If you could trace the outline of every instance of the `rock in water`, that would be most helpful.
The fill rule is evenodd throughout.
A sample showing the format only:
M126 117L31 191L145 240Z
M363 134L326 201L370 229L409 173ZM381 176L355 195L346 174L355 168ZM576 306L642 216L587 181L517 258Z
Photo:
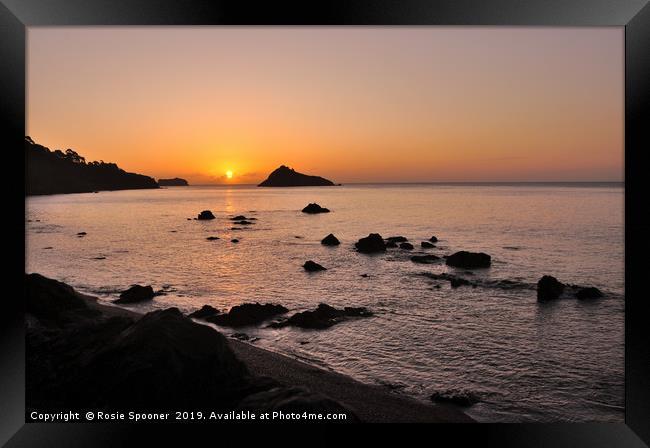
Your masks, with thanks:
M319 264L311 260L309 260L304 263L303 267L306 271L311 272L321 271L326 270L326 268Z
M434 263L440 260L440 257L439 257L435 255L415 255L411 257L411 261L415 263L420 263L425 264Z
M230 220L235 221L246 221L246 220L250 221L257 220L257 218L251 217L247 217L243 215L236 215L238 216L231 217Z
M153 299L154 295L154 289L149 285L145 286L137 285L133 285L128 289L120 294L119 299L115 300L114 303L122 303L126 304L131 303L135 303L139 302Z
M266 180L258 185L260 187L287 187L310 186L334 186L335 184L331 181L321 177L303 174L296 171L286 166L282 165L271 173Z
M302 209L303 214L304 213L312 214L325 213L329 213L330 211L329 209L321 207L319 204L315 203L311 203Z
M221 312L209 305L202 305L204 306L200 309L188 314L188 317L192 318L203 319L207 317L213 315L218 314Z
M384 252L386 249L386 245L383 239L380 234L374 233L370 233L367 237L359 239L355 246L358 251L362 253L371 253Z
M544 275L537 283L537 300L539 301L554 300L559 298L565 289L565 285L557 280L556 278L548 275Z
M477 253L465 251L459 251L447 257L446 264L450 266L462 268L488 268L491 264L491 259L490 255L481 252Z
M187 181L187 180L180 178L175 178L171 179L159 179L158 181L158 185L161 186L187 186L189 185Z
M310 329L322 329L330 327L344 320L349 317L367 317L372 316L372 313L364 307L346 307L343 309L337 309L321 302L315 310L296 313L286 320L278 323L272 324L271 327L277 327L292 326Z
M603 294L598 288L592 287L581 287L576 293L576 298L581 300L586 299L590 299L599 298L603 296Z
M331 233L321 240L321 245L331 246L340 245L340 241Z
M438 238L436 236L432 236L429 240L429 241L434 243L438 241Z
M408 240L406 237L402 236L394 236L386 238L386 241L398 243L407 242Z
M413 250L414 248L414 247L411 243L405 242L401 243L400 242L399 247L402 249L409 250Z
M211 241L218 240L221 238L214 236L209 236L211 237L207 237L206 240Z
M433 248L435 247L434 244L424 241L422 242L421 243L421 247L424 248Z
M210 210L205 210L201 212L200 212L197 218L199 220L211 220L216 218Z
M206 317L206 321L219 325L233 327L239 327L258 324L265 320L278 315L286 313L288 309L281 305L272 304L248 303L232 307L227 314L220 314Z

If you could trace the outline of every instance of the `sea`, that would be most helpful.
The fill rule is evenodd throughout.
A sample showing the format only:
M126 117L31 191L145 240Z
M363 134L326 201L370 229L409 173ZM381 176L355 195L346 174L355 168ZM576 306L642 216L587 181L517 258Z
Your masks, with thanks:
M227 336L244 331L258 346L426 402L432 394L458 391L475 395L480 401L462 410L479 422L624 422L624 187L622 183L478 183L474 184L354 184L332 187L260 188L253 186L197 186L28 197L26 201L26 272L36 272L64 282L109 304L132 284L150 285L163 293L151 301L127 306L141 313L175 306L187 313L208 304L222 310L246 302L279 303L296 312L313 309L319 304L368 307L373 317L352 319L324 330L253 327L241 329L217 328ZM565 283L598 287L605 297L591 300L563 299L541 303L536 300L536 282L547 274ZM485 252L493 257L491 268L467 270L448 267L443 263L415 264L410 257L419 254L447 255L462 250ZM415 246L413 250L396 248L375 256L358 253L353 244L370 233L406 237ZM469 280L474 284L452 288L449 282L431 275L446 272ZM310 216L300 210L314 201L332 212ZM331 232L342 242L338 247L325 247L319 241ZM328 270L309 274L301 265L311 259ZM253 225L236 225L230 218L238 214L256 218ZM217 218L209 221L193 220L201 210L211 210ZM419 246L434 235L438 240L434 249Z

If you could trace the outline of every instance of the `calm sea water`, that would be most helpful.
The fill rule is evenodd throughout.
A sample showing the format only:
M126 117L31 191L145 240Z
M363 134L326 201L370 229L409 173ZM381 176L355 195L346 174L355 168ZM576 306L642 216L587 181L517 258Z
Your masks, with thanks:
M282 303L293 312L313 308L322 301L334 306L366 306L376 313L372 318L349 321L323 331L292 329L244 329L251 336L260 338L255 344L425 401L435 391L453 388L475 392L483 400L466 411L479 421L623 421L624 387L624 188L619 185L433 185L355 185L327 188L266 189L251 187L189 187L33 197L27 199L27 272L41 272L109 302L132 283L151 284L156 289L167 288L168 294L131 307L140 311L176 306L188 312L208 303L222 310L246 301ZM408 257L422 251L418 243L434 235L440 240L436 248L425 252L441 255L461 250L483 251L492 255L493 267L470 274L440 265L416 265ZM593 301L566 300L537 304L534 283L548 273L567 283L597 286L607 297ZM356 253L352 243L371 232L406 236L416 247L413 253L396 248L376 257ZM447 271L485 282L485 286L450 288L449 283L430 279L422 273ZM233 230L229 217L238 213L259 218L249 230ZM299 212L307 203L315 201L332 210L332 214L308 215ZM309 258L329 268L324 272L308 274L301 267ZM319 241L331 231L343 242L339 247L323 247ZM186 220L206 208L218 217L211 221ZM489 282L501 279L514 280L518 287L504 290ZM207 236L220 236L220 241L206 241Z

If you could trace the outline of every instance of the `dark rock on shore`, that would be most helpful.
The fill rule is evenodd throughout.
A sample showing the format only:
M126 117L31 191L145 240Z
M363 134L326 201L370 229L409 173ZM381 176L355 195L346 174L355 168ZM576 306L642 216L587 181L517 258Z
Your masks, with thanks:
M115 300L114 299L114 303L124 304L135 303L139 302L153 299L154 295L154 290L150 285L146 286L137 285L133 285L128 289L120 294L119 299Z
M441 258L435 255L415 255L411 257L411 261L415 263L419 263L426 264L433 263L437 262L441 260Z
M45 277L39 274L34 273L25 275L25 311L41 319L57 321L66 319L66 314L80 312L87 315L90 311L83 297L67 284L51 279Z
M424 241L422 242L421 243L421 247L424 248L434 248L435 246L434 244Z
M367 317L372 316L372 313L364 307L346 307L343 309L337 309L326 304L320 303L316 310L300 312L295 314L283 321L269 325L272 327L279 327L292 326L309 329L321 329L328 328L350 317Z
M393 236L385 239L387 241L398 243L407 242L408 240L406 237L402 236Z
M200 220L210 220L215 219L215 217L211 211L209 210L204 210L199 213L197 219Z
M178 178L173 178L171 179L159 179L158 181L158 185L161 186L189 186L189 184L186 179Z
M286 166L282 165L271 173L266 180L258 185L260 187L288 187L311 186L334 186L333 182L322 177L303 174L296 171Z
M315 203L311 203L302 209L303 214L304 213L313 214L324 213L328 213L331 211L328 209L320 206L319 204Z
M445 391L435 392L431 395L430 399L435 402L442 403L451 403L456 405L465 407L470 406L480 401L479 397L475 394L471 392L467 391L463 391L454 389L450 389Z
M231 308L227 314L220 314L207 317L205 320L218 325L232 327L240 327L258 324L268 319L287 312L289 310L281 305L266 303L268 304L252 303L245 303Z
M24 140L26 173L25 186L26 195L37 195L75 193L88 193L103 190L147 189L159 188L158 184L153 178L139 174L125 172L114 163L96 162L88 162L80 155L72 149L50 151L50 149L36 143L26 135Z
M170 412L180 409L209 409L221 412L252 406L251 410L276 409L288 412L345 412L351 419L354 415L346 407L308 391L287 387L272 379L253 375L235 355L225 337L213 328L193 322L176 308L152 312L142 316L124 313L114 308L89 306L92 300L77 293L69 286L36 274L25 275L26 349L25 395L27 411L58 412L63 409L101 409L107 412L130 410L138 412Z
M311 260L309 260L304 263L303 267L306 271L310 272L314 272L327 270L326 268L319 264Z
M213 307L209 305L203 305L201 309L195 311L187 315L191 318L203 319L207 317L213 315L218 314L221 312L220 311Z
M460 251L451 255L446 258L446 264L450 266L469 269L476 268L488 268L491 264L491 259L490 255L481 252L477 253L465 251Z
M355 246L358 251L362 253L371 253L384 252L386 249L386 245L383 239L379 234L375 233L371 233L366 237L359 239Z
M554 276L545 275L537 282L537 300L539 301L554 300L559 298L564 291L566 286L562 283L558 281Z
M331 233L321 240L321 245L331 246L340 245L340 241Z
M399 246L401 249L408 250L413 250L414 248L414 247L411 243L405 242L401 243L400 242Z

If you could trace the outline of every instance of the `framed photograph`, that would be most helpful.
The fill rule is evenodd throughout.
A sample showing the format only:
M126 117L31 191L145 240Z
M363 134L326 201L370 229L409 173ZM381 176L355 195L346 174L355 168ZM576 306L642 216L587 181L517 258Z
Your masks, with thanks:
M308 424L335 425L323 441L345 428L382 434L386 424L399 424L464 443L504 446L646 446L650 441L648 311L645 287L649 248L647 210L648 84L650 77L650 8L645 1L399 1L246 4L241 2L3 0L0 6L1 96L8 175L8 195L18 210L5 218L15 224L14 252L7 256L12 284L21 285L5 300L0 441L8 446L116 446L182 440L189 434L242 444L250 425L282 424L278 436Z

